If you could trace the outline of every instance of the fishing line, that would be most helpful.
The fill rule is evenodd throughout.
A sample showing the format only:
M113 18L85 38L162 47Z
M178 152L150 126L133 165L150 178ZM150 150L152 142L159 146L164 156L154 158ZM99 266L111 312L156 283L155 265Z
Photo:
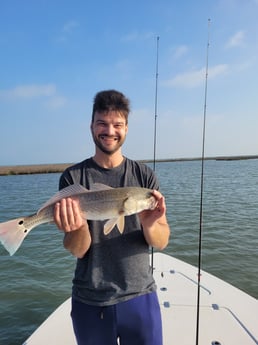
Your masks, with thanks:
M155 171L156 167L156 155L157 135L157 113L158 93L158 77L159 57L159 36L157 36L156 57L156 66L155 85L155 100L154 119L154 133L153 152L153 171ZM151 264L152 272L153 274L154 264L154 250L152 246L151 251Z
M200 344L199 343L199 332L200 320L199 322L200 316L200 287L201 269L202 247L202 233L203 227L202 229L203 217L203 202L204 180L204 172L205 150L205 144L206 124L206 120L207 98L208 74L209 62L209 57L210 35L210 21L212 20L208 19L208 36L207 40L206 61L205 86L204 104L203 117L202 145L201 168L200 196L200 204L199 227L199 234L198 257L198 280L197 301L196 336L196 345Z

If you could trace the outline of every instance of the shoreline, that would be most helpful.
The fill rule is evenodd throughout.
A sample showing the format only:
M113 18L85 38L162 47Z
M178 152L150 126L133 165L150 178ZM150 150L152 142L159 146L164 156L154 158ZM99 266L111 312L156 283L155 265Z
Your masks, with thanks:
M46 164L24 165L4 166L0 166L0 176L13 175L38 174L51 173L62 173L65 169L74 164L75 163L60 163L54 164ZM258 155L240 155L238 156L225 156L209 157L205 157L205 161L206 160L230 161L237 160L258 159ZM160 159L156 159L156 162L175 162L194 161L201 160L201 157L197 157L195 158L188 158ZM152 163L154 159L148 159L144 160L138 160L139 162L148 163Z

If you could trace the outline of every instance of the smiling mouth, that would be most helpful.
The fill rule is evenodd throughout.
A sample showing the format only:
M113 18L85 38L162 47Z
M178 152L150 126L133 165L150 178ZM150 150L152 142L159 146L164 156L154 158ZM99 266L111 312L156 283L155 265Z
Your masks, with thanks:
M118 141L118 137L104 135L100 135L100 139L105 140L111 140Z

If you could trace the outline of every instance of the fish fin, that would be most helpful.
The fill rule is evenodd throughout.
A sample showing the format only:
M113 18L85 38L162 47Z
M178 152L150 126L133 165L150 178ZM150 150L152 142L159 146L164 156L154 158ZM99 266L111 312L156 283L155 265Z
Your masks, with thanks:
M95 183L91 186L90 191L94 191L107 190L113 189L113 188L104 184L99 183Z
M104 234L107 235L112 231L115 226L116 225L117 225L119 232L122 234L124 230L124 216L119 216L118 218L114 218L110 219L105 223L104 228Z
M110 233L115 226L118 220L118 218L114 218L110 219L105 223L104 228L104 234L107 235Z
M12 256L17 250L20 246L24 239L32 229L33 227L29 228L25 228L24 223L25 218L18 218L13 220L12 220L2 223L0 223L0 241L5 248L9 253Z
M79 184L72 184L63 189L62 189L59 191L45 203L43 204L37 212L37 214L39 214L41 210L53 204L54 204L64 198L66 198L84 193L89 192L89 190Z
M117 222L117 226L120 233L122 234L124 230L125 218L124 216L120 216Z

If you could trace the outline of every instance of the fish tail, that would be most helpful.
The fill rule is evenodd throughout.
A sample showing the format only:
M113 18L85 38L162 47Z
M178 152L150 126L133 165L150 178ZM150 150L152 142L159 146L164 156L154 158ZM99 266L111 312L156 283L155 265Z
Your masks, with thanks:
M5 248L9 253L12 256L17 250L20 246L24 239L34 226L29 227L31 228L25 226L25 218L19 218L12 220L2 223L0 223L0 241Z

